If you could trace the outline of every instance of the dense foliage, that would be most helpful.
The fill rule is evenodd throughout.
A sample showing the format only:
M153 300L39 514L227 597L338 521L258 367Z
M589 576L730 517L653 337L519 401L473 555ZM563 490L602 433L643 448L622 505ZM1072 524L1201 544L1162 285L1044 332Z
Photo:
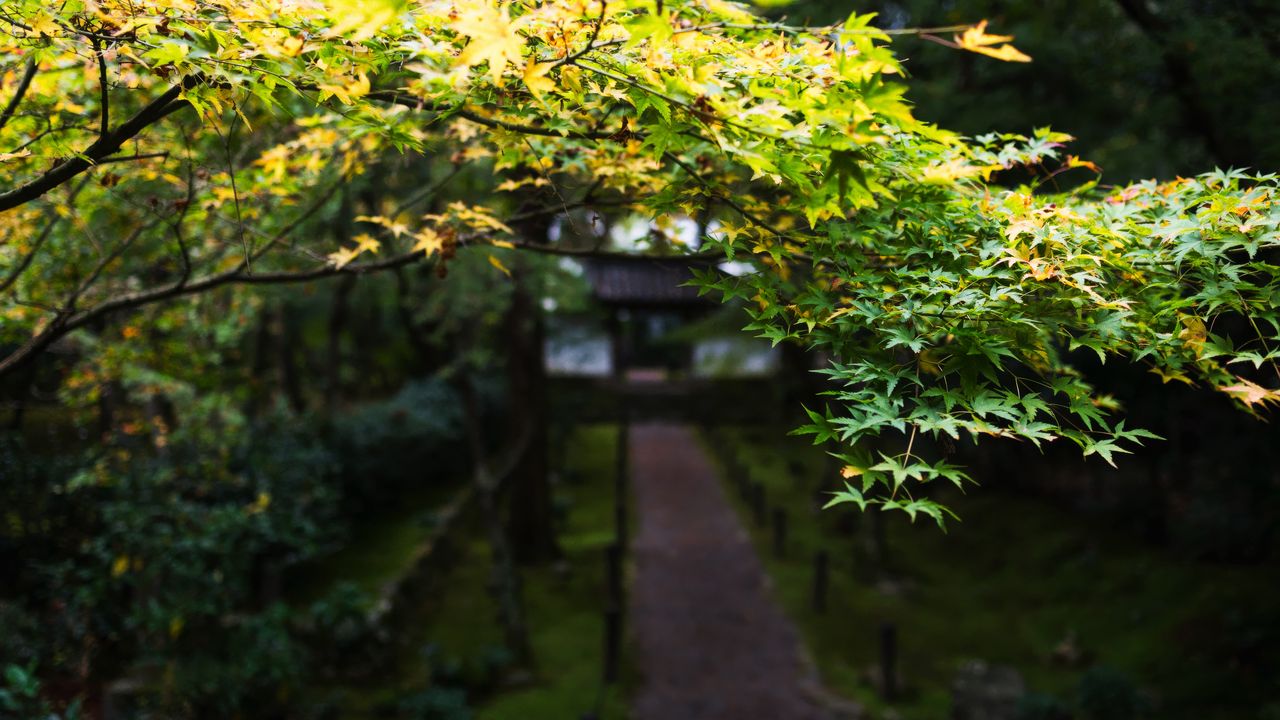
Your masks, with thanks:
M436 381L409 384L404 392L383 402L366 404L328 422L278 409L251 420L223 404L189 407L182 425L157 436L158 423L126 422L133 435L115 438L104 452L97 448L55 452L0 435L0 506L7 508L0 532L0 626L5 630L0 656L14 704L39 688L26 678L32 668L41 668L45 676L69 687L124 678L145 686L150 709L196 717L225 717L253 708L299 706L292 694L318 679L367 670L371 633L366 621L369 599L351 587L328 582L313 602L281 592L291 568L322 559L349 541L353 522L385 510L415 488L448 487L463 463L437 459L459 441L457 425L421 410L458 405L446 384ZM436 459L430 464L405 469L405 458L425 463L424 456ZM413 449L406 451L405 435L413 436Z
M1280 399L1261 370L1274 367L1280 331L1276 310L1277 179L1231 172L1102 190L1089 183L1067 196L1045 193L1045 180L1063 172L1093 172L1091 163L1059 153L1068 136L1050 132L965 139L915 119L894 78L902 69L869 15L821 29L766 22L730 2L561 2L543 4L475 2L75 2L53 9L27 0L10 4L3 19L16 96L0 130L13 187L0 195L7 242L3 339L16 347L0 365L7 373L70 334L82 339L116 313L233 284L291 282L433 261L442 273L459 249L488 253L496 272L510 272L502 250L517 246L554 253L590 252L571 242L547 242L547 219L584 207L697 218L710 228L705 248L756 268L739 278L706 277L705 284L754 303L755 329L776 340L795 340L830 352L837 395L809 430L861 447L846 455L845 476L861 478L840 499L928 513L941 520L939 506L912 495L913 482L965 477L923 441L992 435L1042 442L1062 438L1106 459L1149 434L1126 426L1069 363L1076 347L1149 365L1167 379L1210 384L1251 410ZM452 173L429 183L421 165L397 162L398 153L449 156L456 167L478 166L498 173L489 202L454 202L423 215L412 208L449 185ZM931 31L938 41L1003 61L1030 60L983 24ZM349 178L373 174L384 193L359 216L343 188ZM1034 185L1008 189L990 181L1016 167L1045 168ZM861 443L884 435L902 442ZM658 233L657 247L679 243Z

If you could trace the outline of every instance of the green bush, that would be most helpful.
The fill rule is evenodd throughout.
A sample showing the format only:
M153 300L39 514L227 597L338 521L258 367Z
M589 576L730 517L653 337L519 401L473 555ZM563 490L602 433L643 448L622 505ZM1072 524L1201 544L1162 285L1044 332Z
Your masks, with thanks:
M461 433L460 403L454 390L442 380L428 379L411 382L390 399L367 404L333 420L330 429L330 447L336 455L344 481L346 501L357 508L370 508L396 498L403 489L416 486L428 479L439 479L454 474L450 469L463 467L467 457L457 449L465 446Z
M1113 669L1102 666L1095 666L1086 671L1082 676L1077 687L1077 702L1083 720L1135 720L1144 716L1147 710L1146 700L1128 677Z
M1055 696L1037 693L1028 693L1019 701L1017 720L1070 720L1072 714L1069 705Z
M50 704L42 698L40 681L34 672L34 667L11 664L4 667L3 673L0 677L0 717L15 720L77 720L81 717L78 701L74 701L66 708L60 712L54 710Z
M455 688L433 687L407 697L398 704L398 713L406 720L471 720L472 714L464 691Z

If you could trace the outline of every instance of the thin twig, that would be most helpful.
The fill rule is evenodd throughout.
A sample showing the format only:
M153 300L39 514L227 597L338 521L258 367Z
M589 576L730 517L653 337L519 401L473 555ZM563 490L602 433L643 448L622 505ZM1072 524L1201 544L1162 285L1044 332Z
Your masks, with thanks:
M27 91L38 69L34 59L29 58L26 63L23 74L15 93L0 115L0 130L4 127L13 116Z
M109 91L106 62L102 51L101 42L96 38L91 41L97 61L99 73L100 107L100 130L99 134L100 140L108 135L110 128L110 116Z

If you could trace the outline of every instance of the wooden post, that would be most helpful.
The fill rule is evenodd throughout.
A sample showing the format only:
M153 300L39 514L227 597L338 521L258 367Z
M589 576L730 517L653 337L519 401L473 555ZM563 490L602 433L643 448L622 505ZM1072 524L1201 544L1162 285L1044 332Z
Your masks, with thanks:
M627 505L629 462L629 420L627 408L623 407L620 413L620 420L616 442L616 458L614 500L615 522L615 542L623 553L626 549L628 541Z
M607 322L607 328L610 345L610 358L612 375L615 381L620 381L625 378L626 362L623 321L617 310L611 310Z
M745 497L745 493L743 489L745 486L744 472L732 455L726 455L724 461L725 471L734 488Z
M605 547L605 557L606 571L605 575L606 585L606 596L608 604L621 606L623 601L623 585L622 554L621 547L615 543Z
M764 487L759 481L751 483L751 494L750 499L753 511L754 520L757 525L763 527L767 521L766 515L765 494Z
M850 551L848 555L850 576L856 583L859 578L859 571L861 563L865 559L866 549L865 545L856 535L853 542L849 546Z
M890 622L886 622L879 625L880 667L882 686L882 698L887 701L895 701L898 691L898 679L896 675L896 665L898 652L896 626Z
M872 556L879 570L884 571L889 564L889 554L885 512L873 511L872 516L871 528Z
M617 681L618 675L623 617L623 590L622 547L616 542L606 547L604 555L605 563L606 600L604 614L604 638L602 675L604 684L611 684Z
M829 578L829 556L826 550L820 550L815 553L814 560L812 607L815 613L822 614L826 613Z
M776 558L785 558L787 539L787 516L785 510L781 507L774 507L772 514L773 538L773 549Z
M603 681L606 685L615 683L618 678L622 620L620 607L612 606L605 609L604 616L604 650Z

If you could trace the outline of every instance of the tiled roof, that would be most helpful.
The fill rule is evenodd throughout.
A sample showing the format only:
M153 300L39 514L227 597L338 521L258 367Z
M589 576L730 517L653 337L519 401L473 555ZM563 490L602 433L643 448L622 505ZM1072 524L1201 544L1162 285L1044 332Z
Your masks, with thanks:
M609 304L699 304L709 302L707 297L699 297L697 289L683 284L692 279L691 267L711 267L708 261L676 257L664 258L593 258L585 263L586 276L592 287L593 294L599 301Z

